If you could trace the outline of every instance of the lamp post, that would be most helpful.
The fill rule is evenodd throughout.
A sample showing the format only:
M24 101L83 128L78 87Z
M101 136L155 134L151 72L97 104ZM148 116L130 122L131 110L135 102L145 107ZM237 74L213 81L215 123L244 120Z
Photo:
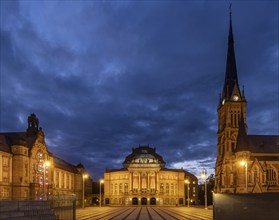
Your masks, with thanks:
M205 170L204 169L201 175L201 176L205 181L205 209L207 209L207 171Z
M247 161L244 160L240 162L241 167L242 166L245 166L245 181L246 189L246 193L248 193L248 173L247 166L248 168Z
M45 190L46 182L45 184L46 180L46 167L49 167L50 166L50 162L49 161L45 161L43 165L44 169L43 184L43 195L44 199L47 198L48 200L48 194L46 198L45 194Z
M99 204L100 208L102 204L101 190L101 184L105 182L104 181L102 178L100 181L100 197L99 201L100 199Z
M83 174L82 177L82 207L84 210L84 195L85 193L84 190L85 192L84 187L85 183L85 179L89 177L88 176L87 174Z
M185 184L187 184L187 207L189 207L189 201L190 203L189 199L190 201L189 194L189 188L190 190L189 185L190 181L187 179L186 181L185 179Z

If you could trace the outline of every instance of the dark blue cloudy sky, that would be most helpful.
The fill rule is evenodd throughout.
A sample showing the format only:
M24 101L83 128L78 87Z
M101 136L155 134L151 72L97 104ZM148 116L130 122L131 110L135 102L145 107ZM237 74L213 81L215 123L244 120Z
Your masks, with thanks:
M24 131L27 127L27 117L33 112L40 118L40 125L45 133L48 149L56 155L74 164L83 163L94 180L98 180L106 168L121 168L123 160L133 147L148 144L157 149L171 168L183 168L199 175L203 168L207 168L209 173L213 173L216 155L217 109L219 94L223 87L225 69L229 23L229 2L225 1L9 1L1 0L1 98L0 131ZM278 1L232 1L232 16L239 84L245 86L246 97L248 101L247 114L249 134L279 134L278 89Z

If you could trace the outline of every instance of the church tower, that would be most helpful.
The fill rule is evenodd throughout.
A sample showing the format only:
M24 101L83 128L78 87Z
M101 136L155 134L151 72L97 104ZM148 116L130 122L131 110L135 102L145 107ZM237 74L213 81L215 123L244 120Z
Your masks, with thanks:
M235 157L235 153L240 121L242 116L246 129L246 108L247 102L244 93L244 86L240 92L238 80L234 46L231 12L230 13L229 31L228 42L227 59L225 77L223 89L221 94L217 111L218 111L218 130L217 134L218 138L217 143L217 155L215 173L215 192L229 192L233 193L235 190L235 162L234 164Z

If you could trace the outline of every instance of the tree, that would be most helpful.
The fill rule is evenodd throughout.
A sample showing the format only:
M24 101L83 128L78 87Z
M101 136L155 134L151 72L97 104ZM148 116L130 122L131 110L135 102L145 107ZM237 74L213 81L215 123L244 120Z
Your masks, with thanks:
M215 179L214 174L212 174L208 176L206 180L207 182L207 203L208 205L212 205L213 203L213 194ZM205 203L205 195L204 188L205 190L204 184L200 184L199 187L198 196L199 204L204 205Z

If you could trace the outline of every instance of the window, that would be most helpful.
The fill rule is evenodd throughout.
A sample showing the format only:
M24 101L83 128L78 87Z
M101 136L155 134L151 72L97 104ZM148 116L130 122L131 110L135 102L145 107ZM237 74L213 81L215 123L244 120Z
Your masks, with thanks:
M195 193L195 187L193 187L193 193Z
M114 194L117 194L117 184L115 184Z
M71 175L71 187L73 190L74 186L74 177L75 176Z
M124 188L124 192L127 193L128 193L128 185L129 184L125 183Z
M1 192L1 196L4 197L6 197L6 198L3 199L9 199L7 197L10 197L9 196L9 189L4 187Z
M160 185L160 193L163 193L164 191L164 184L162 182Z
M276 171L272 168L271 167L267 169L267 184L270 185L276 185L277 182L276 177Z
M169 194L169 183L167 183L166 186L166 194Z
M174 184L172 182L171 187L171 193L173 196L174 192Z
M28 177L28 164L25 164L25 177Z
M29 191L25 190L23 196L23 197L28 198L28 192Z
M3 166L8 166L9 164L9 158L4 156L3 157Z
M119 186L119 194L122 194L122 183L120 183Z
M65 175L66 174L62 173L61 183L61 187L64 188Z
M55 182L56 188L59 188L59 172L56 172L56 177Z
M69 189L69 181L70 183L69 178L69 174L67 174L67 180L66 181L67 189Z
M4 182L8 183L9 181L9 176L7 171L3 171L3 182Z

